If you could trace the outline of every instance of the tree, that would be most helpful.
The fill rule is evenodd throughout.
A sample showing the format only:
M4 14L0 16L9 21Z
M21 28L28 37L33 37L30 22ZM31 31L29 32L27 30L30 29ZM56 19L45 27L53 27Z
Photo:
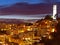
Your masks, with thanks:
M53 20L52 19L50 15L46 15L45 19Z

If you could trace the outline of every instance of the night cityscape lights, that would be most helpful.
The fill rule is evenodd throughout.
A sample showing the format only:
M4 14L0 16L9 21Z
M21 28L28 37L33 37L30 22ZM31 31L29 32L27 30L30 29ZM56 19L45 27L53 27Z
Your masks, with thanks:
M6 44L6 45L9 45L12 44L12 45L16 45L14 43L17 43L17 45L34 45L35 42L39 43L40 44L42 45L41 43L38 42L41 42L43 38L49 39L49 40L52 40L53 39L53 36L50 34L55 32L55 27L57 23L58 23L53 21L53 20L44 19L45 20L39 21L39 22L34 22L34 23L32 23L32 26L31 23L24 23L24 24L21 23L21 24L14 24L13 23L11 24L11 23L9 23L8 24L3 22L3 23L0 23L0 43L3 44L3 45ZM53 23L56 23L56 24ZM44 37L42 38L42 37ZM45 45L43 44L43 45ZM2 24L2 25L1 25ZM13 43L12 43L13 42ZM38 44L37 44L38 45Z

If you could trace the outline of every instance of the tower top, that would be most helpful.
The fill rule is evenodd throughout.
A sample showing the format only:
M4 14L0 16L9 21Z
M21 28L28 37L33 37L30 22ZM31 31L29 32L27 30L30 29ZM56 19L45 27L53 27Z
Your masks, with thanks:
M53 19L56 19L57 9L57 5L55 3L53 6Z

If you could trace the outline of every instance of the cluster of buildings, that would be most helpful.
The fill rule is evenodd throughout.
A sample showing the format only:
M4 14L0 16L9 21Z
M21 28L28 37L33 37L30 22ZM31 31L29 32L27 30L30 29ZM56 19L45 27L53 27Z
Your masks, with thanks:
M55 37L51 36L51 33L56 32L57 32L55 28L55 27L57 23L57 21L46 19L42 19L40 20L39 20L33 23L19 23L21 24L13 23L3 23L5 22L1 23L0 24L0 44L3 45L36 45L34 43L37 42L38 44L37 45L41 44L42 45L44 44L39 43L42 41L43 43L42 38L42 37L50 40L54 38Z

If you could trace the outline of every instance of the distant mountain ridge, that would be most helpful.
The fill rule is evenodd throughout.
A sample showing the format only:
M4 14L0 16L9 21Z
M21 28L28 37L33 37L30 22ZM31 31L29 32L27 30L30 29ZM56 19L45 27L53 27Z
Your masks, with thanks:
M5 15L12 14L21 14L28 15L41 14L48 14L52 13L53 9L53 4L47 4L43 3L39 4L34 4L22 3L17 3L8 7L2 8L0 10L0 15L4 15L5 13ZM58 10L60 10L60 5L59 7L60 3L60 2L55 4L59 5L58 6ZM60 14L60 11L58 11L59 12Z

